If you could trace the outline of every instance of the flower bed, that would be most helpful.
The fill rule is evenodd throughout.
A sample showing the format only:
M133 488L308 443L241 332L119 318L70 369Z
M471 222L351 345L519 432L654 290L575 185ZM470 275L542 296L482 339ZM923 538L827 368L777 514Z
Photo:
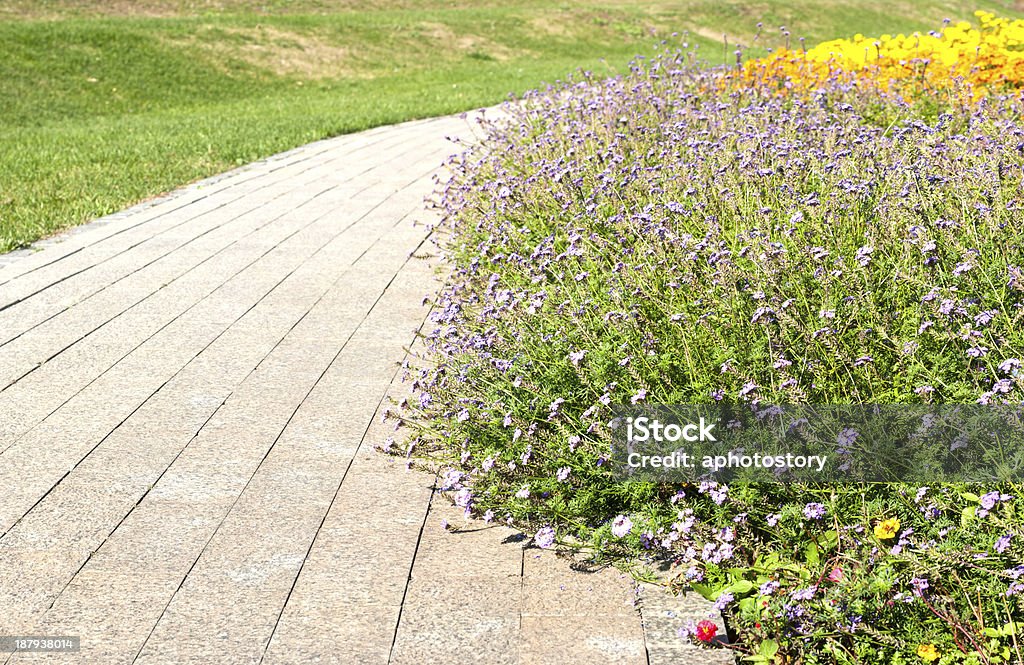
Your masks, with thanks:
M746 61L739 78L745 82L771 83L787 90L805 91L814 89L835 77L858 85L878 87L910 96L930 95L975 99L991 93L1018 88L1024 80L1024 21L998 17L989 12L977 11L978 23L976 27L965 21L945 22L942 30L921 34L869 37L862 35L824 42L809 49L781 48L767 57Z
M413 430L406 454L442 463L441 485L468 514L518 525L541 547L578 547L598 559L659 559L672 561L676 589L702 593L727 615L738 654L752 662L941 663L1017 662L1024 652L1024 545L1017 485L783 484L666 484L614 482L608 469L608 421L617 403L1020 403L1024 394L1024 250L1021 228L1024 126L1017 101L991 98L973 110L952 107L930 117L881 90L870 96L834 79L804 97L778 98L767 84L750 81L743 90L721 83L735 73L691 67L683 56L668 54L636 66L629 76L600 81L589 78L530 96L487 130L485 144L454 163L455 177L444 190L445 245L454 275L438 299L428 336L431 366L414 374L416 395L404 418ZM680 626L684 638L711 641L710 624Z

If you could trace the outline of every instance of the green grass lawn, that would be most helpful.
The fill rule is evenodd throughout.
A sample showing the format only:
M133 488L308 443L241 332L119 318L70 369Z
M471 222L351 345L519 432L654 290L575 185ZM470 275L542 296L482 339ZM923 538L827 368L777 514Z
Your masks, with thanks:
M757 21L765 21L768 44L780 44L779 24L813 41L856 33L903 32L936 27L944 17L967 18L978 7L1017 17L1012 9L997 2L892 2L882 7L866 0L848 0L825 7L811 0L746 2L711 0L670 3L511 0L484 2L269 0L262 2L191 0L0 0L0 251L6 251L177 186L318 138L404 120L450 113L499 102L507 96L564 77L578 67L609 74L622 71L632 55L650 53L659 38L688 30L710 61L730 57L735 42L750 43Z

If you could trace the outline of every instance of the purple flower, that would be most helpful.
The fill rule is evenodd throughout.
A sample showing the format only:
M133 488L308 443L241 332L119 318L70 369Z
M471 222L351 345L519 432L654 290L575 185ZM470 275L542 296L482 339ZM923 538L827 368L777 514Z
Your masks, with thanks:
M974 317L974 322L976 326L983 327L992 321L994 317L998 314L998 310L988 310L981 312Z
M719 486L718 483L708 481L704 481L698 486L698 491L703 494L708 494L717 505L722 505L725 501L727 497L729 489L727 485L723 485Z
M813 585L805 589L794 591L791 595L791 599L798 601L807 601L812 599L817 591L818 587Z
M980 498L980 504L984 510L991 510L1000 499L1000 493L997 491L992 491L985 494Z
M969 262L961 262L956 265L952 271L954 276L959 276L966 273L973 269L974 266Z
M779 514L769 514L766 518L766 522L769 527L775 527L782 516Z
M697 628L696 623L692 620L688 620L677 630L677 634L681 640L688 641L697 634Z
M1010 547L1013 536L1013 534L1009 533L1000 537L995 543L994 548L997 553L1002 554Z
M472 492L467 488L463 488L456 492L454 498L455 505L462 508L469 508L473 500Z
M771 320L775 313L773 308L763 306L756 309L751 319L752 324L756 323L763 318Z
M803 509L803 514L807 519L820 520L824 517L827 511L825 506L820 503L816 503L812 502L805 505Z
M538 530L534 536L534 543L539 547L543 549L549 549L553 547L555 543L555 532L553 528L549 526L545 526Z
M630 398L631 404L636 404L646 399L647 393L646 389L640 389Z
M837 435L837 444L841 449L845 449L852 445L860 436L858 432L851 428L845 428Z
M981 496L979 500L980 507L976 512L977 517L984 517L1000 502L1010 501L1013 497L1009 495L1000 493L999 491L991 491Z
M874 248L871 246L861 246L856 253L855 258L860 266L865 267L870 263Z
M998 366L999 371L1008 375L1012 375L1021 368L1021 360L1014 358L1009 358L1002 361Z
M631 531L632 523L629 516L619 515L613 521L611 530L614 536L618 538L623 538Z
M557 473L557 478L559 482L565 482L568 478L571 472L571 467L561 467Z
M712 612L722 613L735 598L733 594L729 592L723 592L717 598L712 607Z
M913 588L912 590L914 595L918 597L923 597L924 593L929 587L928 579L920 578L912 578L909 583Z
M779 589L780 583L771 579L770 581L763 583L759 588L759 594L765 596L769 596Z
M463 473L456 469L448 469L442 476L438 489L443 491L458 488L463 477Z

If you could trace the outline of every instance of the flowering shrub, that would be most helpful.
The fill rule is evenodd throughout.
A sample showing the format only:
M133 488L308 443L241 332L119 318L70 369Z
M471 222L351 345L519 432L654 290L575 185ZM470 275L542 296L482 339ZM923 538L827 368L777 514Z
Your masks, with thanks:
M840 39L824 42L806 50L783 48L766 57L745 62L740 78L745 82L771 82L799 91L811 90L834 78L913 95L934 92L946 93L952 88L974 99L994 91L1019 88L1024 82L1024 21L997 17L990 12L978 11L979 26L975 27L965 21L954 23L946 21L942 30L921 34L872 37L857 35L851 39Z
M802 99L782 99L758 89L726 92L719 82L727 73L688 67L681 56L665 55L615 80L577 82L531 96L488 127L485 143L452 162L455 176L443 191L444 237L452 272L428 325L429 365L412 373L415 395L402 420L413 428L406 453L442 463L440 484L468 514L521 526L542 547L580 547L598 558L638 556L670 562L676 589L702 593L726 616L734 648L754 662L993 663L1020 660L1024 638L1024 540L1017 486L787 485L664 485L614 482L608 469L608 422L614 404L728 402L827 403L1014 402L1024 398L1024 249L1020 233L1024 132L1017 101L991 98L969 112L952 110L926 121L896 98L875 97L898 122L874 125L863 97L835 82ZM682 636L710 644L715 630L705 623L681 627Z

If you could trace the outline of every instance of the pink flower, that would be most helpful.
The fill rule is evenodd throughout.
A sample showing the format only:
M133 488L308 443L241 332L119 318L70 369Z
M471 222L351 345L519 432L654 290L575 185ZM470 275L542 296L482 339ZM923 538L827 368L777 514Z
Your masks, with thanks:
M844 573L840 567L833 567L827 578L830 582L838 583L844 580Z
M716 636L718 628L714 622L709 620L702 620L697 624L696 635L697 639L706 643L711 641Z

